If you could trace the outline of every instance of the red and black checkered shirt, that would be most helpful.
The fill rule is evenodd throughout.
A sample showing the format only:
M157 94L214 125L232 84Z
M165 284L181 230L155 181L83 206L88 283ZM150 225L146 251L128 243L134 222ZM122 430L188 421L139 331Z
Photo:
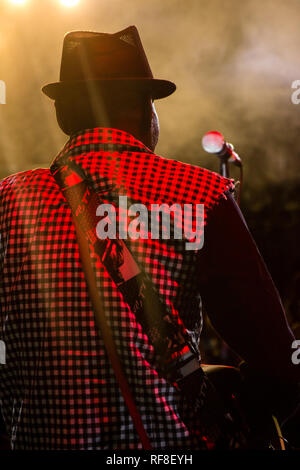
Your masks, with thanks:
M6 344L6 364L0 364L0 397L6 427L15 449L129 449L140 448L139 440L119 390L100 336L95 325L87 288L82 269L70 209L48 169L37 169L8 177L0 183L0 254L1 290L0 339ZM85 171L97 192L107 201L115 203L120 194L127 195L130 200L148 205L152 203L204 203L206 217L224 196L225 191L232 188L232 182L208 170L157 156L131 135L115 129L97 128L79 133L71 138L57 158L68 153ZM190 445L189 432L179 415L179 392L156 371L153 348L104 268L97 264L97 274L105 305L105 311L143 422L154 448L186 448ZM187 251L183 240L127 239L127 243L138 263L151 278L168 310L183 322L195 341L199 341L201 326L201 302L196 273L198 251Z

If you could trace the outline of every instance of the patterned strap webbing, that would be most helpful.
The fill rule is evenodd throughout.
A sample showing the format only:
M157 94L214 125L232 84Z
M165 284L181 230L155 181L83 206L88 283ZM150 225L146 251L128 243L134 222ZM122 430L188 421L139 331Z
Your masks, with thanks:
M183 326L176 323L172 320L151 281L148 277L140 268L125 243L122 239L100 239L96 233L96 227L99 220L96 215L97 207L103 202L93 189L82 169L66 154L51 166L50 170L71 209L73 216L82 230L89 244L91 251L99 258L122 295L123 299L128 305L153 345L160 371L164 377L172 382L177 382L188 374L199 368L198 355L190 341L188 335Z

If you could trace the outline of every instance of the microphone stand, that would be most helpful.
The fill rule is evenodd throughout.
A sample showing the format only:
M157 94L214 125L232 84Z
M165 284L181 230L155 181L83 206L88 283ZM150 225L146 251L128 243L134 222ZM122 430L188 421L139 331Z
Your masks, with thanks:
M220 175L226 178L230 178L229 164L228 159L227 157L220 157L220 169L219 171ZM244 166L240 165L240 173L239 186L238 193L236 197L236 199L238 206L240 206L240 202L242 189L243 179L243 167Z
M219 174L223 177L230 178L229 163L238 161L239 163L238 165L240 169L240 184L238 194L236 198L238 204L240 207L240 200L242 187L243 177L243 166L242 161L236 153L234 149L233 145L225 142L223 136L219 133L214 131L205 135L212 134L217 137L222 139L222 143L223 147L221 151L217 152L213 150L208 150L203 144L203 139L202 142L203 148L209 153L213 153L220 159ZM224 360L228 359L231 355L231 351L224 341L222 341L222 345L220 355ZM236 159L232 159L233 156Z
M220 157L220 169L219 171L220 175L224 177L229 178L229 170L228 157Z

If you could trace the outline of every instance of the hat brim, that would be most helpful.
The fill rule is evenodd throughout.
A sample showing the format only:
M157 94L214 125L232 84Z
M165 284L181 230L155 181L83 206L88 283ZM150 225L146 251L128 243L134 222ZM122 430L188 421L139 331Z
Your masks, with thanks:
M62 81L48 84L42 87L42 92L50 98L54 100L67 93L71 90L73 91L85 89L90 89L94 86L104 91L112 89L117 86L119 90L121 87L139 90L148 90L153 99L160 99L171 95L176 89L176 85L172 82L165 80L149 78L127 78L121 79L103 79L79 81Z

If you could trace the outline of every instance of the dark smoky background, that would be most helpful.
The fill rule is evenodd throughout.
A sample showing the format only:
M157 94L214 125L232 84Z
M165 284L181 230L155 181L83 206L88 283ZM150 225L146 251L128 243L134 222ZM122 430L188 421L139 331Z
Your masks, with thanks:
M67 31L80 29L114 33L132 24L137 26L155 77L169 79L177 83L177 91L171 97L156 102L161 128L160 142L156 150L158 154L218 171L218 162L216 158L205 153L201 147L201 138L208 130L218 130L234 145L244 162L244 185L241 206L253 234L282 297L289 318L295 329L299 320L299 293L300 287L299 254L299 189L300 107L291 102L292 82L300 77L300 36L299 32L300 0L174 0L82 0L73 8L63 7L58 0L28 0L25 5L13 5L7 0L0 0L0 79L5 81L7 86L6 105L0 105L0 177L37 167L47 167L66 140L56 124L53 103L39 91L44 83L58 80L63 36ZM238 169L232 168L232 177L239 179Z

